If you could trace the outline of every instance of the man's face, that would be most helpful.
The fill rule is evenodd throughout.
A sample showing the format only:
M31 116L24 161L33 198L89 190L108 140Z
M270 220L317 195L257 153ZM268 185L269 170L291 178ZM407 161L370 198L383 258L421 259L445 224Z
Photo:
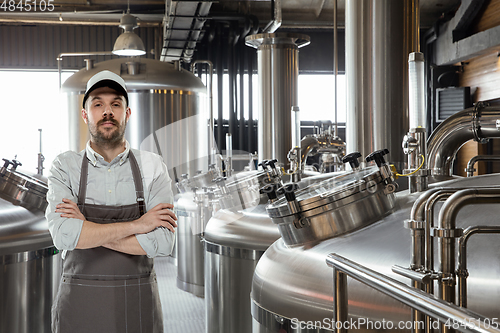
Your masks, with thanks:
M83 119L88 126L92 141L99 144L116 145L120 144L123 140L124 134L130 113L130 108L126 107L126 102L123 96L118 95L116 91L108 87L102 87L96 89L90 93L84 109L82 111L82 115Z

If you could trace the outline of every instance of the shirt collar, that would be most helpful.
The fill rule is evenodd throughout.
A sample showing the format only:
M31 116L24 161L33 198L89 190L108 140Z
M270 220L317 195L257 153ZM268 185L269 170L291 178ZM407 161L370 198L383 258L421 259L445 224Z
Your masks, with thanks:
M90 140L89 140L86 145L86 149L87 157L91 163L94 167L99 163L107 165L111 165L119 162L119 165L121 165L125 162L128 157L130 150L130 145L128 141L125 141L125 150L114 158L110 163L107 163L101 155L93 150L93 149L90 144Z

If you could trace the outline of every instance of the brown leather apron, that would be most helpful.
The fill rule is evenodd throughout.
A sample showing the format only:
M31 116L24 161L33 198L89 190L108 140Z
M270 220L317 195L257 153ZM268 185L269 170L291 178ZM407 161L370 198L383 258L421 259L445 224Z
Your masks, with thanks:
M131 255L100 247L89 249L76 249L68 252L63 263L63 274L56 299L52 311L52 332L57 333L163 333L162 314L156 278L153 268L153 260L144 255ZM95 205L85 203L88 171L88 161L86 152L83 157L78 198L78 207L87 220L97 223L110 223L131 221L137 219L145 213L144 197L141 173L135 156L130 150L129 157L138 201L134 204L119 206Z

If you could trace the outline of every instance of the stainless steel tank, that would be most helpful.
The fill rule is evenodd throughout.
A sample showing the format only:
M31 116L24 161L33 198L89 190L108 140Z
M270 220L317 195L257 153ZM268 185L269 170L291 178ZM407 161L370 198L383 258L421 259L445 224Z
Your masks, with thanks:
M401 148L401 142L408 129L408 54L414 51L409 42L412 38L412 30L406 26L411 22L411 0L345 0L345 28L346 50L345 62L346 70L346 143L348 152L358 151L364 156L375 150L387 148L391 151L390 162L395 164L398 170L404 169L406 161Z
M274 241L280 237L277 227L273 225L265 210L265 205L268 200L267 196L259 192L264 185L276 182L276 178L270 177L266 171L253 171L237 174L226 184L219 183L219 188L216 192L221 207L208 222L204 235L205 253L205 288L206 310L206 332L220 333L245 332L251 332L250 296L251 284L255 266L264 252Z
M144 58L120 58L97 63L90 69L84 68L67 79L62 87L62 92L67 94L70 142L70 149L77 151L82 150L89 137L87 126L81 118L82 102L88 79L98 72L104 70L109 70L121 76L126 81L129 97L129 102L131 109L131 116L127 126L126 137L133 148L156 152L162 156L169 170L170 176L174 181L182 174L195 175L198 170L208 172L208 116L204 110L206 94L206 89L201 80L188 71L181 69L173 63L167 63Z
M258 148L259 160L270 159L276 159L283 163L287 160L287 154L292 146L292 118L291 113L292 107L298 106L298 102L299 48L307 45L311 42L309 36L295 33L262 33L246 37L246 45L256 48L257 52L259 87L259 97Z
M291 214L286 200L282 199L268 206L268 212L280 228L282 238L269 247L256 266L251 295L252 303L253 332L333 332L333 270L324 263L328 253L336 253L371 269L410 285L410 280L390 271L393 265L409 266L412 243L409 230L404 228L404 221L409 219L412 206L420 193L410 194L406 191L391 193L385 189L390 182L379 181L385 177L376 167L347 173L296 192L296 200L300 208L299 215ZM500 289L497 282L500 271L499 244L497 235L488 235L469 240L470 275L468 282L469 309L490 318L497 318L500 305ZM411 320L411 309L367 286L349 278L348 283L349 320L359 326L350 328L375 330L376 322L391 322L395 331L410 331L409 327L404 325ZM457 222L459 227L498 224L499 205L475 205L466 206L459 214ZM500 184L500 175L487 175L471 179L461 178L431 185L446 188L457 187L494 186Z
M280 180L280 173L271 162L265 171L256 171L244 172L237 174L226 183L218 182L218 188L214 191L221 209L215 213L208 223L204 234L205 248L205 278L206 320L206 332L220 333L227 332L251 332L250 293L253 273L256 265L266 249L280 236L277 226L273 224L265 209L268 201L265 190L262 194L261 189L267 185L283 186ZM332 176L328 174L307 173L305 178L296 184L299 188L305 187L310 184Z
M41 177L36 178L32 175L16 171L17 163L11 166L10 161L4 160L6 163L0 169L0 325L0 332L33 333L51 333L51 308L60 278L61 260L57 250L53 245L44 214L46 203L45 196L48 189L45 178Z
M199 297L204 297L204 257L203 234L206 226L214 211L218 210L217 200L214 200L213 188L216 184L212 181L219 177L219 173L214 167L208 172L199 174L190 178L185 173L177 185L180 193L175 196L174 211L178 218L177 222L178 226L176 234L177 246L177 286L178 288L191 293Z

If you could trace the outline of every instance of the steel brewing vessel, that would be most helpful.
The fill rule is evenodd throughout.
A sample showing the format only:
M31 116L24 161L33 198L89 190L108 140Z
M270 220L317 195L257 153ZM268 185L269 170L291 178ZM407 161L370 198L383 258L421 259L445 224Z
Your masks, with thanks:
M265 210L265 205L268 200L267 196L259 192L264 185L276 182L276 178L270 177L266 171L251 171L237 174L226 183L218 182L218 188L215 192L221 208L209 221L204 234L205 254L205 273L206 325L206 332L220 333L227 332L251 332L250 296L251 284L255 266L264 252L274 241L280 237L277 227L273 225Z
M33 333L51 333L51 306L58 287L61 269L61 260L58 250L54 247L44 214L47 203L45 197L48 189L46 178L22 172L17 170L18 162L5 160L5 164L0 169L0 325L0 332Z
M177 251L177 287L182 290L189 292L199 297L204 297L204 254L203 237L204 231L209 220L218 208L217 202L214 198L212 187L216 184L212 181L219 177L219 173L214 167L206 173L200 173L193 177L189 178L187 174L183 174L183 179L179 181L177 185L180 193L175 196L174 211L178 219L177 221L178 227L176 231Z
M283 198L267 207L268 212L280 228L282 237L269 247L256 266L251 295L252 303L253 332L333 332L333 270L324 263L328 253L334 253L409 285L411 280L392 272L391 267L397 265L409 267L412 243L409 229L404 228L404 221L408 219L415 200L419 197L419 193L410 194L406 191L386 193L384 182L374 181L378 190L367 190L363 195L363 183L368 185L368 178L377 176L376 168L369 168L316 184L295 193L305 225L297 228L293 224L292 214L286 212L286 202ZM468 309L490 318L498 317L500 291L497 287L500 263L498 235L482 235L469 239ZM411 321L411 309L357 281L348 278L349 320L356 322L361 318L366 322L391 322L395 331L411 331L408 327L400 327L398 323ZM475 205L465 206L458 215L457 226L462 228L478 225L498 225L499 205ZM471 188L481 186L499 186L500 175L487 175L440 182L430 186L442 188ZM372 327L358 327L358 329L377 330ZM436 222L440 207L439 203L435 215ZM357 183L355 191L352 186Z

